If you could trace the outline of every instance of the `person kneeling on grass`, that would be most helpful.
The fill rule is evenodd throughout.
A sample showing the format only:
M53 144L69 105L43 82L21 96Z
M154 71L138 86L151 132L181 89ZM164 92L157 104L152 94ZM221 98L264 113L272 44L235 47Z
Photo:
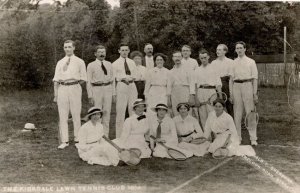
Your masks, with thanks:
M143 99L137 99L133 104L133 108L134 114L125 120L123 128L121 134L120 138L118 138L114 140L112 140L122 148L127 149L133 148L137 148L141 151L141 155L140 158L147 158L151 157L151 151L145 139L145 135L149 133L149 128L148 119L145 114L145 110L147 105Z
M78 135L79 143L75 144L78 150L79 156L82 160L87 161L90 165L97 164L107 166L111 165L116 166L118 165L119 161L118 151L112 146L102 138L104 134L103 127L100 120L103 114L102 109L95 107L93 107L88 110L88 113L86 117L89 121L80 127Z
M177 106L177 110L180 114L173 118L174 121L176 126L178 138L179 140L179 147L190 151L196 156L202 156L209 152L207 151L210 144L210 142L206 141L200 144L195 144L193 143L193 139L203 137L203 132L199 124L198 120L193 117L189 115L190 105L187 103L179 103Z
M150 135L157 139L155 141L152 137L150 140L150 146L153 152L153 156L155 157L168 158L172 158L167 154L167 149L160 144L160 143L164 143L165 145L169 147L177 150L183 153L187 158L193 156L193 153L187 150L178 147L178 139L175 124L171 117L165 115L168 113L168 106L165 104L157 104L155 108L151 109L156 112L156 116L154 116L149 119L150 129Z
M213 103L214 107L214 111L210 112L206 122L204 131L204 136L209 140L212 132L215 137L214 141L209 145L208 152L212 153L213 157L223 157L235 155L240 156L245 155L252 156L256 155L254 149L250 146L241 146L239 138L236 129L233 119L229 114L224 111L225 105L224 101L221 99L216 99Z

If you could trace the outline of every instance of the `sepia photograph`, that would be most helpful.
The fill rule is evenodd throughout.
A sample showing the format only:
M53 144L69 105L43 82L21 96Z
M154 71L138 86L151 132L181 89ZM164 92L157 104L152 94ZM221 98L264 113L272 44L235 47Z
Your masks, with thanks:
M0 0L0 193L217 193L300 193L300 1L294 0L289 1L185 0Z

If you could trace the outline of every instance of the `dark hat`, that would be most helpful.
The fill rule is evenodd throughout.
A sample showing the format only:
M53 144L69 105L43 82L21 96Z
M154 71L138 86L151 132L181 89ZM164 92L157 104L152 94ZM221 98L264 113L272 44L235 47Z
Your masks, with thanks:
M91 116L97 113L100 113L102 118L103 112L100 108L96 107L91 107L88 111L87 115L85 116L85 120L89 120Z
M136 106L141 105L147 106L147 103L142 99L136 99L133 104L133 108L134 110Z

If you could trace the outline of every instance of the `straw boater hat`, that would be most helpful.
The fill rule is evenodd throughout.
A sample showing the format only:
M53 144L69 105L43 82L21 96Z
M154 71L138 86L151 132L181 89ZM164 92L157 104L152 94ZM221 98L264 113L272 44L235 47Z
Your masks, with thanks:
M23 130L21 131L23 132L36 130L36 128L34 124L30 123L26 123Z
M189 112L190 108L190 105L187 103L179 103L176 108L179 113L179 109L181 106L185 106Z
M146 108L147 104L143 99L136 99L133 104L133 108L134 110L136 106L140 105L144 105Z
M158 109L163 109L167 111L168 111L168 106L166 104L160 103L156 105L156 107L150 109L153 111L157 112Z
M85 116L85 120L89 120L92 114L93 115L97 113L100 113L102 118L103 112L100 108L96 107L91 107L88 111L87 115Z

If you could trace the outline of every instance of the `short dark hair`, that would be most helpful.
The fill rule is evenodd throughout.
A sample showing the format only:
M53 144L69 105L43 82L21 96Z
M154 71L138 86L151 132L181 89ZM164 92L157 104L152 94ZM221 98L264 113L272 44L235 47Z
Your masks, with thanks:
M95 47L95 52L99 51L97 50L100 49L105 49L106 50L105 46L101 45L99 45Z
M174 51L173 51L172 55L177 54L175 53L180 53L182 55L181 51L177 50L176 50Z
M66 40L64 43L64 44L68 43L72 43L73 47L75 47L75 42L72 40Z
M191 50L192 50L190 46L186 44L184 45L183 45L181 49L185 47Z
M132 59L137 56L141 57L142 58L143 58L143 54L139 51L136 50L136 51L131 52L130 55L131 60Z
M155 61L158 56L162 57L165 62L166 62L168 58L165 54L161 53L156 53L153 58L154 59L154 63Z
M127 46L129 49L129 45L126 43L123 43L119 44L119 49L124 46Z
M235 48L237 44L239 44L243 45L244 48L246 48L246 43L242 41L239 41L235 43Z
M149 45L154 46L150 43L146 43L144 47L144 48Z
M209 52L205 49L201 49L200 51L199 49L199 54L205 54L209 55Z
M218 103L220 103L224 108L225 106L225 101L223 99L217 98L217 99L213 101L213 106L214 106Z

